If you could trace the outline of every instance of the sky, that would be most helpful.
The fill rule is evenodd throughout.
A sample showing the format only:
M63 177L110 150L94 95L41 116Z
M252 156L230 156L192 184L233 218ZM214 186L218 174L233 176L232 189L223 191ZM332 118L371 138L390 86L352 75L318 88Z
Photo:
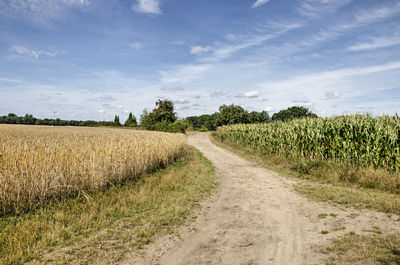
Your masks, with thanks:
M138 118L145 108L151 110L158 99L171 99L174 103L179 117L214 113L221 104L237 104L251 111L267 111L271 114L291 106L304 106L320 116L326 116L368 112L375 115L400 113L400 0L163 0L0 0L0 115L11 113L22 115L28 113L40 118L111 120L117 113L123 121L131 111Z

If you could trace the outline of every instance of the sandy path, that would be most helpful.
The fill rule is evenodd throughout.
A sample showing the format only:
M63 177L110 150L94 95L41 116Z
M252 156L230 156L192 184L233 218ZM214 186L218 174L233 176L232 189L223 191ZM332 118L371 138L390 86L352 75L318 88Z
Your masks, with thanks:
M310 202L294 193L291 188L294 182L281 177L275 173L259 167L255 164L212 144L207 133L194 133L188 139L188 143L202 152L215 166L221 181L220 191L212 200L205 205L205 210L196 223L181 233L181 237L177 239L164 238L148 249L144 261L128 260L127 264L159 264L163 265L218 264L320 264L320 254L316 253L314 246L322 244L331 238L347 232L341 231L324 236L320 234L321 229L334 230L335 226L346 225L350 231L354 231L369 227L381 219L387 218L382 214L368 212L362 215L348 211L344 212L330 206ZM334 212L344 217L333 220L318 220L317 214Z
M218 199L200 228L177 248L160 260L159 264L266 264L270 263L283 264L304 264L307 258L305 246L306 217L297 214L295 210L297 202L295 196L284 186L287 186L283 179L279 179L254 164L212 144L206 134L195 134L188 138L188 143L202 152L214 165L221 180L221 192Z

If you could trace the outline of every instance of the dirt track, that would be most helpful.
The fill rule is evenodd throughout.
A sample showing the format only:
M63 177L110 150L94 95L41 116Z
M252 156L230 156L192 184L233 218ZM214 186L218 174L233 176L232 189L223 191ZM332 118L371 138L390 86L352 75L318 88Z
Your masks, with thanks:
M198 149L214 164L221 182L220 190L213 199L205 204L204 210L197 221L191 226L180 231L180 238L163 238L147 249L143 260L128 259L126 263L131 264L159 264L163 265L214 264L321 264L321 257L315 249L319 246L325 244L329 238L335 237L350 231L358 231L380 222L388 222L386 215L373 212L366 212L362 214L348 210L344 211L329 206L311 202L299 196L291 190L293 181L283 178L275 173L259 167L254 163L250 162L212 144L207 134L201 133L195 133L188 138L188 143ZM320 220L316 217L322 213L336 213L341 218ZM331 231L328 235L321 235L321 228ZM342 225L346 226L346 231L334 228Z

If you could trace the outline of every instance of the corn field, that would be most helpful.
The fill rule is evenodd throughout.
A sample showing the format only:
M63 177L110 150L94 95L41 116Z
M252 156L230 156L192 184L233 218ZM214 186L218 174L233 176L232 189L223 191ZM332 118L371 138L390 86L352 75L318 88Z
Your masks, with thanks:
M50 199L59 199L90 191L95 191L167 164L184 154L186 137L182 134L177 134L104 128L74 128L68 127L60 128L40 126L8 125L0 125L0 215L21 210L26 210L41 204Z
M353 166L370 166L396 171L400 169L400 116L384 116L375 118L369 115L350 115L327 118L309 118L284 122L276 122L268 124L236 125L226 126L218 128L215 134L220 140L250 147L264 154L274 154L318 160L331 160Z

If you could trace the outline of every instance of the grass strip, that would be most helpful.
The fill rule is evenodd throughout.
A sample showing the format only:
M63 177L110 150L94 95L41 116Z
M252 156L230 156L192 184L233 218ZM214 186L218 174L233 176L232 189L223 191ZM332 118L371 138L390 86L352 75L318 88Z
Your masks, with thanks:
M315 162L286 158L281 156L263 155L258 153L250 148L219 141L218 137L212 137L212 141L218 146L226 149L244 158L255 162L263 167L280 173L285 176L289 176L306 180L295 186L295 190L299 193L313 200L328 202L343 206L351 206L358 209L367 208L387 213L400 214L400 194L396 193L386 192L380 189L364 188L360 187L357 183L353 183L350 181L341 181L337 178L326 177L326 172L334 170L334 166L330 164L324 167L324 162L314 166ZM353 174L362 175L363 171L357 172L352 171L349 176L344 175L342 179L350 178Z
M400 264L400 234L394 235L383 236L379 234L363 235L358 235L353 232L333 241L331 245L322 251L329 256L326 264L330 265L339 264L354 264L365 265L380 264L391 265Z

